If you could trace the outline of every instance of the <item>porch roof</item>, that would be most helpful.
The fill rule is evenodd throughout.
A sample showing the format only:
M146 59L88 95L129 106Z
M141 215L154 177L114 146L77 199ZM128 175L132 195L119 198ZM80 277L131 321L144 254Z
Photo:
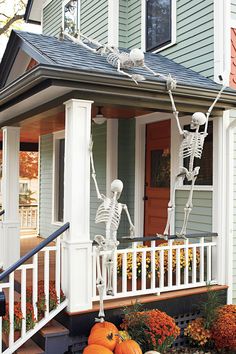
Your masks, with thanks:
M154 111L162 111L171 112L171 104L166 89L165 81L159 77L156 77L142 68L135 68L129 72L142 75L147 79L136 85L132 80L117 72L116 68L107 63L106 58L96 54L69 40L60 40L54 37L19 31L12 31L9 41L0 66L0 126L16 123L32 116L35 112L39 113L58 106L70 98L90 99L99 105L106 104L147 109ZM205 112L215 98L220 86L213 81L159 54L145 53L145 62L153 70L165 75L171 74L178 82L177 88L174 93L177 107L183 114L188 114L199 110ZM226 89L214 109L214 115L222 115L222 110L236 108L236 90ZM38 64L29 70L30 59L34 59Z

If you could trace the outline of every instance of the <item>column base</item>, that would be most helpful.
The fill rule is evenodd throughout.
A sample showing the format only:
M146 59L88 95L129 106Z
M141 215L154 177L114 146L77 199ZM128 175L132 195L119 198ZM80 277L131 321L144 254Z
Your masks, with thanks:
M3 269L6 269L20 259L20 227L19 222L3 221L2 220L0 227L0 246L1 250L0 257L0 267L2 266Z
M86 310L92 309L92 276L93 278L92 269L92 241L86 242L75 242L64 240L62 243L62 288L69 302L67 309L69 313L74 313Z

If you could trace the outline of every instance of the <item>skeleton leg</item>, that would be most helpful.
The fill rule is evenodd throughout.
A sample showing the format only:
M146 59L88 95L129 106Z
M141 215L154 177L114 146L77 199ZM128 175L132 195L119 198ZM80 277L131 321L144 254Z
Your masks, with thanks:
M192 202L194 186L196 180L199 172L199 168L195 168L195 172L196 171L192 180L191 188L189 194L188 200L184 209L184 213L185 212L183 225L181 230L180 233L176 233L176 235L177 237L186 239L185 235L186 235L187 224L188 222L189 216L192 210L193 205Z
M117 71L122 74L129 77L130 78L137 84L135 85L138 85L138 81L144 81L145 79L142 75L134 74L132 74L132 75L125 72L126 71L121 70L121 64L119 59L118 58L117 65Z
M114 296L113 278L114 266L114 255L115 251L114 250L108 254L106 259L107 277L107 285L106 294Z
M104 237L100 235L96 235L95 238L95 242L99 243L98 244L95 249L96 255L96 260L97 276L96 283L99 295L100 301L100 306L98 318L97 320L96 318L96 322L103 322L104 320L105 315L104 310L104 305L103 300L104 296L105 284L102 274L101 270L100 257L101 256L100 254L101 250L103 250L104 241Z
M174 186L172 191L170 200L168 204L168 216L166 226L163 234L165 239L168 238L169 230L170 225L175 208L175 194L176 188L179 182L179 180L184 179L185 175L186 174L178 174L175 179L175 181ZM161 236L159 235L158 235L159 237Z

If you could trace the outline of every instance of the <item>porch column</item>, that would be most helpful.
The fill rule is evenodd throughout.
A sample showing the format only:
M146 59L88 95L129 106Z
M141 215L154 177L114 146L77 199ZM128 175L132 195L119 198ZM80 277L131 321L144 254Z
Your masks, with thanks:
M89 148L91 129L91 109L92 101L73 99L65 102L66 111L65 114L65 165L64 188L64 222L70 222L70 227L65 237L63 244L62 277L62 287L69 301L68 312L73 313L92 308L92 243L90 239L90 161Z
M19 218L19 158L20 136L20 127L3 127L3 152L2 175L2 197L3 201L2 206L5 211L3 218L1 234L0 247L2 250L2 263L4 269L11 265L20 258L20 241Z

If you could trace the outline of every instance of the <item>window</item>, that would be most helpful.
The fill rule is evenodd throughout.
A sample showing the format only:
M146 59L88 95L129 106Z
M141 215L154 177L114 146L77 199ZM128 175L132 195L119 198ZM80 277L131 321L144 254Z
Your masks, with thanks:
M65 145L64 132L54 133L54 184L53 189L54 193L53 202L53 222L63 222L64 214L64 165Z
M171 45L175 43L175 29L176 23L175 4L175 0L146 0L146 51L152 51Z
M80 0L72 0L68 1L68 0L63 2L63 27L64 31L73 36L74 35L75 35L78 30L79 26L79 5L78 1Z
M213 123L211 120L208 125L208 135L205 140L204 145L203 151L201 159L195 159L195 166L200 166L200 171L195 183L195 185L204 185L211 186L213 183L213 150ZM184 167L189 168L189 158L185 158L187 159L184 159ZM184 184L184 185L188 185L192 182L188 182L185 177ZM190 127L191 126L187 125L183 127L186 130L190 130ZM199 128L201 132L204 128L204 126Z

